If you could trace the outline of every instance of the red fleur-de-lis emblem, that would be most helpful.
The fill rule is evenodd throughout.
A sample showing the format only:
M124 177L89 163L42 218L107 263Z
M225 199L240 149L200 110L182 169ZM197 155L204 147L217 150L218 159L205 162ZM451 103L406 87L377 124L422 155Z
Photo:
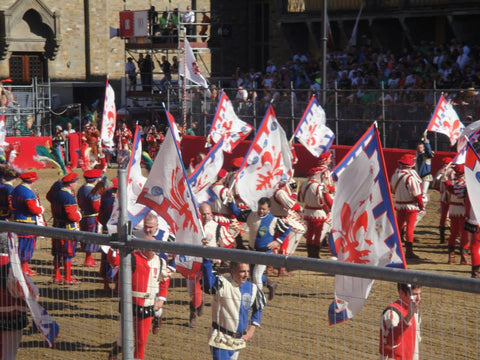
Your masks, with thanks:
M198 65L196 61L194 61L193 63L192 61L192 66L194 74L196 75L200 73Z
M317 124L313 124L308 126L308 134L310 135L307 139L307 145L314 146L315 146L316 142L316 140L314 135L317 127Z
M275 154L275 147L273 147L272 152L267 151L262 155L261 166L256 170L261 170L265 163L269 163L272 165L270 170L267 171L265 175L261 174L258 175L258 179L256 189L259 190L266 189L271 187L271 181L277 176L282 176L283 172L281 165L281 160L282 158L281 153Z
M175 170L172 171L171 179L171 183L176 185L171 188L170 193L170 206L178 212L180 216L184 216L184 221L182 225L182 229L187 229L191 228L193 232L198 232L198 229L195 223L194 218L189 206L188 202L185 200L186 196L186 181L183 175L176 182L177 175L180 171L178 165Z
M335 240L335 248L343 253L348 254L347 258L343 261L347 262L363 264L369 263L369 260L363 258L369 255L370 250L359 250L357 249L360 243L357 237L362 235L366 232L368 224L368 216L366 211L363 211L355 220L356 211L352 212L348 203L344 203L341 213L341 222L342 228L339 230L332 230L333 235L336 233L340 235ZM372 245L372 241L365 238L365 242L369 245ZM357 234L362 228L363 230L362 234Z

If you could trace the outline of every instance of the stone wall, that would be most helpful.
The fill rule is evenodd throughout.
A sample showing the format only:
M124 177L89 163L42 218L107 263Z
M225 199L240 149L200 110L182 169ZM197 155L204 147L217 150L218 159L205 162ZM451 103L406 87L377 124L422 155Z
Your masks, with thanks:
M42 0L43 4L51 11L60 14L60 37L61 41L56 58L48 61L48 69L49 77L53 80L92 80L105 78L108 73L112 79L118 79L124 75L124 41L118 37L109 40L109 27L119 28L119 12L124 10L124 3L127 10L147 10L151 4L158 10L162 11L168 8L169 0L127 0L125 4L122 0ZM90 56L86 53L86 30L85 23L86 3L89 7L88 12ZM180 0L172 2L171 7L177 7L182 11L187 5L191 5L193 1ZM4 61L0 61L0 77L8 77L8 58ZM196 0L196 5L199 10L205 9L209 11L211 2L207 0ZM1 0L0 5L0 11L4 11L14 4L16 0ZM28 26L19 26L25 37L29 37ZM87 73L88 58L90 61L90 74ZM202 58L209 58L202 53ZM211 61L208 59L208 67Z

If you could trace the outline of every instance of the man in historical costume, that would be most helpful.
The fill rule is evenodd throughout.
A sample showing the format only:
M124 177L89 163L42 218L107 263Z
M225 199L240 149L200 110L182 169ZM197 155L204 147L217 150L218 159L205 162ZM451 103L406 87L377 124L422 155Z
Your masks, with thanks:
M160 229L159 224L159 217L153 212L149 212L143 220L143 228L140 230L135 230L133 233L134 236L141 238L153 237L155 240L162 241L169 241L174 242L175 238L173 234L165 228L169 225L165 222L163 229ZM156 254L167 262L167 270L169 274L176 272L175 256L160 252ZM162 308L155 315L152 322L152 331L154 334L158 334L162 321L161 317L162 313ZM164 286L168 289L170 280L168 278Z
M292 230L279 249L278 253L286 255L293 254L302 234L305 233L305 227L303 224L302 214L303 210L296 200L296 194L293 193L289 180L282 180L271 198L271 214L281 219L292 228ZM278 272L278 276L288 276L290 275L283 266L281 267Z
M32 184L38 179L37 172L24 172L18 176L22 181L22 183L16 186L11 195L11 202L13 217L14 221L29 224L36 224L44 222L38 218L42 216L44 209L39 202L38 197L32 189ZM29 262L32 258L36 243L36 236L27 234L18 234L18 251L22 267L22 271L29 276L36 276L36 271L29 269Z
M274 216L270 212L271 203L269 198L264 197L259 199L258 204L258 208L256 212L249 210L241 210L237 207L232 198L229 199L229 205L232 211L239 221L246 222L249 229L249 249L267 253L272 253L275 248L280 248L283 242L289 234L291 229L284 221ZM252 280L261 291L263 288L263 276L266 269L266 265L260 264L255 264L252 273ZM267 286L269 289L269 301L273 298L276 286L276 283L270 283L267 279Z
M453 179L447 180L445 183L447 190L450 194L449 205L449 213L451 225L450 228L450 236L448 242L448 250L449 254L448 261L449 264L456 262L455 253L455 244L457 237L460 237L461 255L461 264L466 265L470 265L470 260L468 254L469 243L468 240L468 234L465 230L465 209L466 187L464 172L464 165L453 165L454 173Z
M392 192L395 196L395 206L398 225L401 232L405 234L405 245L406 249L405 256L408 259L417 259L420 257L414 253L413 249L414 231L418 212L424 210L423 195L421 179L413 168L415 165L415 159L413 154L404 154L398 162L399 166L395 171L390 182Z
M8 221L11 216L11 195L14 189L15 188L13 184L18 175L14 170L10 169L6 166L0 166L0 176L1 180L0 185L0 220Z
M138 250L132 253L131 261L132 263L132 291L133 321L135 345L134 354L134 359L144 359L146 346L153 319L162 308L168 294L169 274L166 261L151 250ZM115 345L109 356L109 360L115 360L121 348L121 343L120 338ZM147 236L146 239L151 240L157 240L151 236Z
M466 215L465 224L465 231L467 236L467 240L470 244L471 252L471 262L472 266L471 277L474 278L480 278L480 230L479 223L472 208L470 200L470 196L468 192L465 201L465 211Z
M90 126L86 127L85 128L84 135L83 135L86 142L88 146L91 150L91 154L96 161L98 162L98 153L100 136L100 132L94 124L90 124Z
M380 343L379 347L380 359L385 360L390 359L419 360L419 344L421 340L420 329L421 322L418 312L418 306L421 299L421 286L399 283L397 287L399 295L399 299L387 307L382 314L380 328Z
M434 188L439 191L440 195L440 219L439 224L440 240L440 244L445 243L445 231L447 228L446 224L449 212L450 193L448 192L445 184L447 180L451 180L453 177L454 171L451 163L453 159L450 157L443 157L442 160L442 167L437 173L434 180L433 185Z
M246 344L254 335L256 328L260 326L262 311L266 304L265 294L256 285L248 280L250 265L245 263L230 262L230 276L226 277L215 275L212 270L212 260L205 259L202 266L205 292L213 295L212 308L212 328L210 334L209 343L213 360L238 359L239 350L245 348ZM249 320L250 310L251 315Z
M101 195L97 192L92 191L103 175L102 171L98 169L85 170L84 172L85 183L77 190L77 200L82 216L80 223L80 230L83 231L96 233L98 230L98 214L100 210L101 202ZM85 252L85 260L83 265L86 267L96 267L97 265L92 254L98 252L99 246L95 244L87 244L81 244Z
M61 180L64 186L55 191L51 188L47 195L47 200L51 202L52 214L54 221L53 225L56 227L75 231L79 231L79 223L82 217L77 205L74 192L77 186L77 182L79 178L77 174L72 172L64 176ZM72 278L71 273L72 259L76 254L76 250L77 242L72 240L56 239L52 239L52 251L54 271L53 283L62 283L70 285L75 285L81 282ZM62 278L60 266L63 259L64 269L64 277Z
M322 243L322 236L325 232L324 227L329 219L333 201L332 187L330 189L328 183L329 175L323 166L310 169L307 180L301 184L298 196L298 200L304 203L304 217L307 224L306 239L307 251L308 257L315 258L320 258L320 250ZM328 182L323 184L322 179Z

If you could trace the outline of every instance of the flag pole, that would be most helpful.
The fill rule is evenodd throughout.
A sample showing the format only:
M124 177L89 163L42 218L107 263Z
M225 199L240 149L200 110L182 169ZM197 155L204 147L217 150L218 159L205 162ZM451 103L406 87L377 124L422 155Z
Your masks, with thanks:
M186 110L187 112L186 99L186 87L187 75L186 73L187 69L186 60L187 62L186 45L186 40L187 42L186 36L186 32L184 29L184 65L183 90L183 134L186 134L187 121L187 117Z

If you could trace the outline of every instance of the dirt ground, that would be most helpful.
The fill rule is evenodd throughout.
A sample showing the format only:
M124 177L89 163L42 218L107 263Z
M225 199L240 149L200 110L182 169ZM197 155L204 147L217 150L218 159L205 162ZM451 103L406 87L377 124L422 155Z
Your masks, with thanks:
M378 359L379 318L384 307L397 298L395 284L377 281L364 309L351 321L333 326L328 326L327 309L333 298L333 276L305 271L294 271L291 277L272 278L278 282L277 294L264 310L262 325L246 348L241 351L240 359ZM118 296L112 291L105 293L97 269L82 267L84 253L78 253L73 267L75 276L83 282L78 287L51 284L52 270L50 251L51 239L39 238L31 267L39 272L34 280L40 290L42 304L60 325L60 334L53 348L49 348L42 336L29 330L24 332L18 359L106 359L119 331ZM424 288L421 308L422 322L421 358L426 359L480 359L480 351L478 318L480 301L476 295L429 288ZM205 310L195 330L188 327L188 296L185 282L179 274L174 274L167 302L164 308L164 321L159 335L149 335L145 359L210 359L207 341L211 320L209 295L205 295ZM422 259L408 264L410 269L470 277L470 267L458 264L448 265L446 245L439 245L438 222L438 193L430 190L431 199L427 207L427 215L417 228L415 249ZM39 179L34 185L46 210L46 221L52 223L49 205L44 196L51 185L58 177L54 170L39 170ZM296 255L307 256L303 239ZM321 257L328 260L329 252L323 248ZM109 177L115 176L115 170L109 170ZM100 254L96 254L96 260L100 260Z

